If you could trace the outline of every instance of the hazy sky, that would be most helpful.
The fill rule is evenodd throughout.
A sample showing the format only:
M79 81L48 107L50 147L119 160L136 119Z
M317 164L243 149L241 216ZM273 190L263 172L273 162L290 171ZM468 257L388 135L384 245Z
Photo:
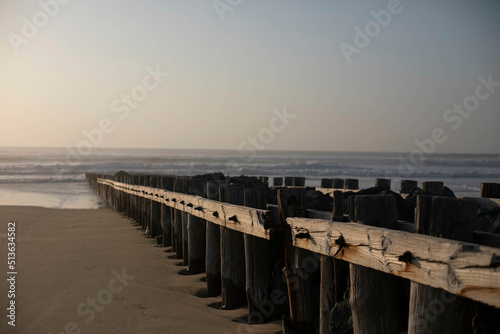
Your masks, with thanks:
M481 84L479 77L500 83L500 3L496 1L442 1L418 0L353 2L319 0L285 1L191 0L166 1L93 0L71 1L41 0L50 16L44 12L38 1L0 0L0 146L76 146L87 140L84 131L94 134L95 147L201 148L235 149L257 145L262 149L385 151L411 151L419 148L414 140L422 141L437 152L500 153L500 84ZM283 121L275 117L278 110L296 116ZM471 111L446 110L465 103ZM158 71L157 80L150 76L151 71ZM100 124L107 133L97 134Z

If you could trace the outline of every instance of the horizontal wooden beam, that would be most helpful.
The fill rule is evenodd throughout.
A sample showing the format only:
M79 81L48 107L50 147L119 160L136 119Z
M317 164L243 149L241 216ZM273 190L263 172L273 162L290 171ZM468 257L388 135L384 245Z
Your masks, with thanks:
M388 273L437 288L500 308L500 248L496 248L438 238L400 231L390 230L353 223L341 223L315 219L299 218L288 218L287 223L291 226L293 239L295 246L352 263Z
M98 179L98 183L107 185L123 192L155 201L159 202L175 209L183 211L216 224L238 231L258 237L271 240L273 219L270 211L234 205L211 200L197 196L186 194L150 187L126 184L106 179Z
M333 193L334 191L351 192L358 192L361 190L355 189L348 189L340 188L342 189L332 188L320 188L318 187L314 190L321 192L326 195L329 195L333 197Z

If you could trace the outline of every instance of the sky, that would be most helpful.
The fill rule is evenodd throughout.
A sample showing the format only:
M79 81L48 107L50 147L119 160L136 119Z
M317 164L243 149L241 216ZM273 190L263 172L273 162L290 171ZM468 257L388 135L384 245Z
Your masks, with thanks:
M89 142L93 147L247 149L253 146L261 150L382 151L394 152L500 153L500 4L496 1L429 0L351 1L301 0L274 1L224 0L159 0L57 1L0 0L0 146L38 146L77 147Z

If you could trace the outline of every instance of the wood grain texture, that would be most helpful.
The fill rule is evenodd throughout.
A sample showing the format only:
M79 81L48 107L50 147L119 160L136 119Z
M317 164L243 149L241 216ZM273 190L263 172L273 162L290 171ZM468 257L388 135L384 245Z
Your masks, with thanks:
M156 201L178 210L182 211L211 222L240 232L269 240L272 233L271 228L276 225L273 221L270 210L250 208L216 201L188 194L143 186L130 185L103 179L98 179L98 182L121 190L127 193L130 193L148 200Z
M496 248L411 233L361 225L357 223L341 223L322 220L299 218L288 218L287 222L291 227L294 245L315 252L388 273L443 290L500 308L500 249Z

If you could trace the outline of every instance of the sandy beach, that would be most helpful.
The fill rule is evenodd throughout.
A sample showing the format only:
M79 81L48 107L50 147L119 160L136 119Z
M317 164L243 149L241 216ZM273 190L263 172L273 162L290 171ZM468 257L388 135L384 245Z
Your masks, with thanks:
M7 265L3 265L0 286L3 315L0 324L0 333L211 333L275 333L281 331L281 323L277 321L263 325L244 325L237 321L247 314L246 308L230 311L222 310L212 307L220 301L220 297L204 298L205 289L204 274L188 276L179 274L184 268L179 260L173 259L169 250L158 246L150 239L146 238L135 222L109 209L63 210L16 206L0 206L0 257L3 264L7 262L7 222L16 221L16 327L8 326L7 310L9 286L6 279Z

